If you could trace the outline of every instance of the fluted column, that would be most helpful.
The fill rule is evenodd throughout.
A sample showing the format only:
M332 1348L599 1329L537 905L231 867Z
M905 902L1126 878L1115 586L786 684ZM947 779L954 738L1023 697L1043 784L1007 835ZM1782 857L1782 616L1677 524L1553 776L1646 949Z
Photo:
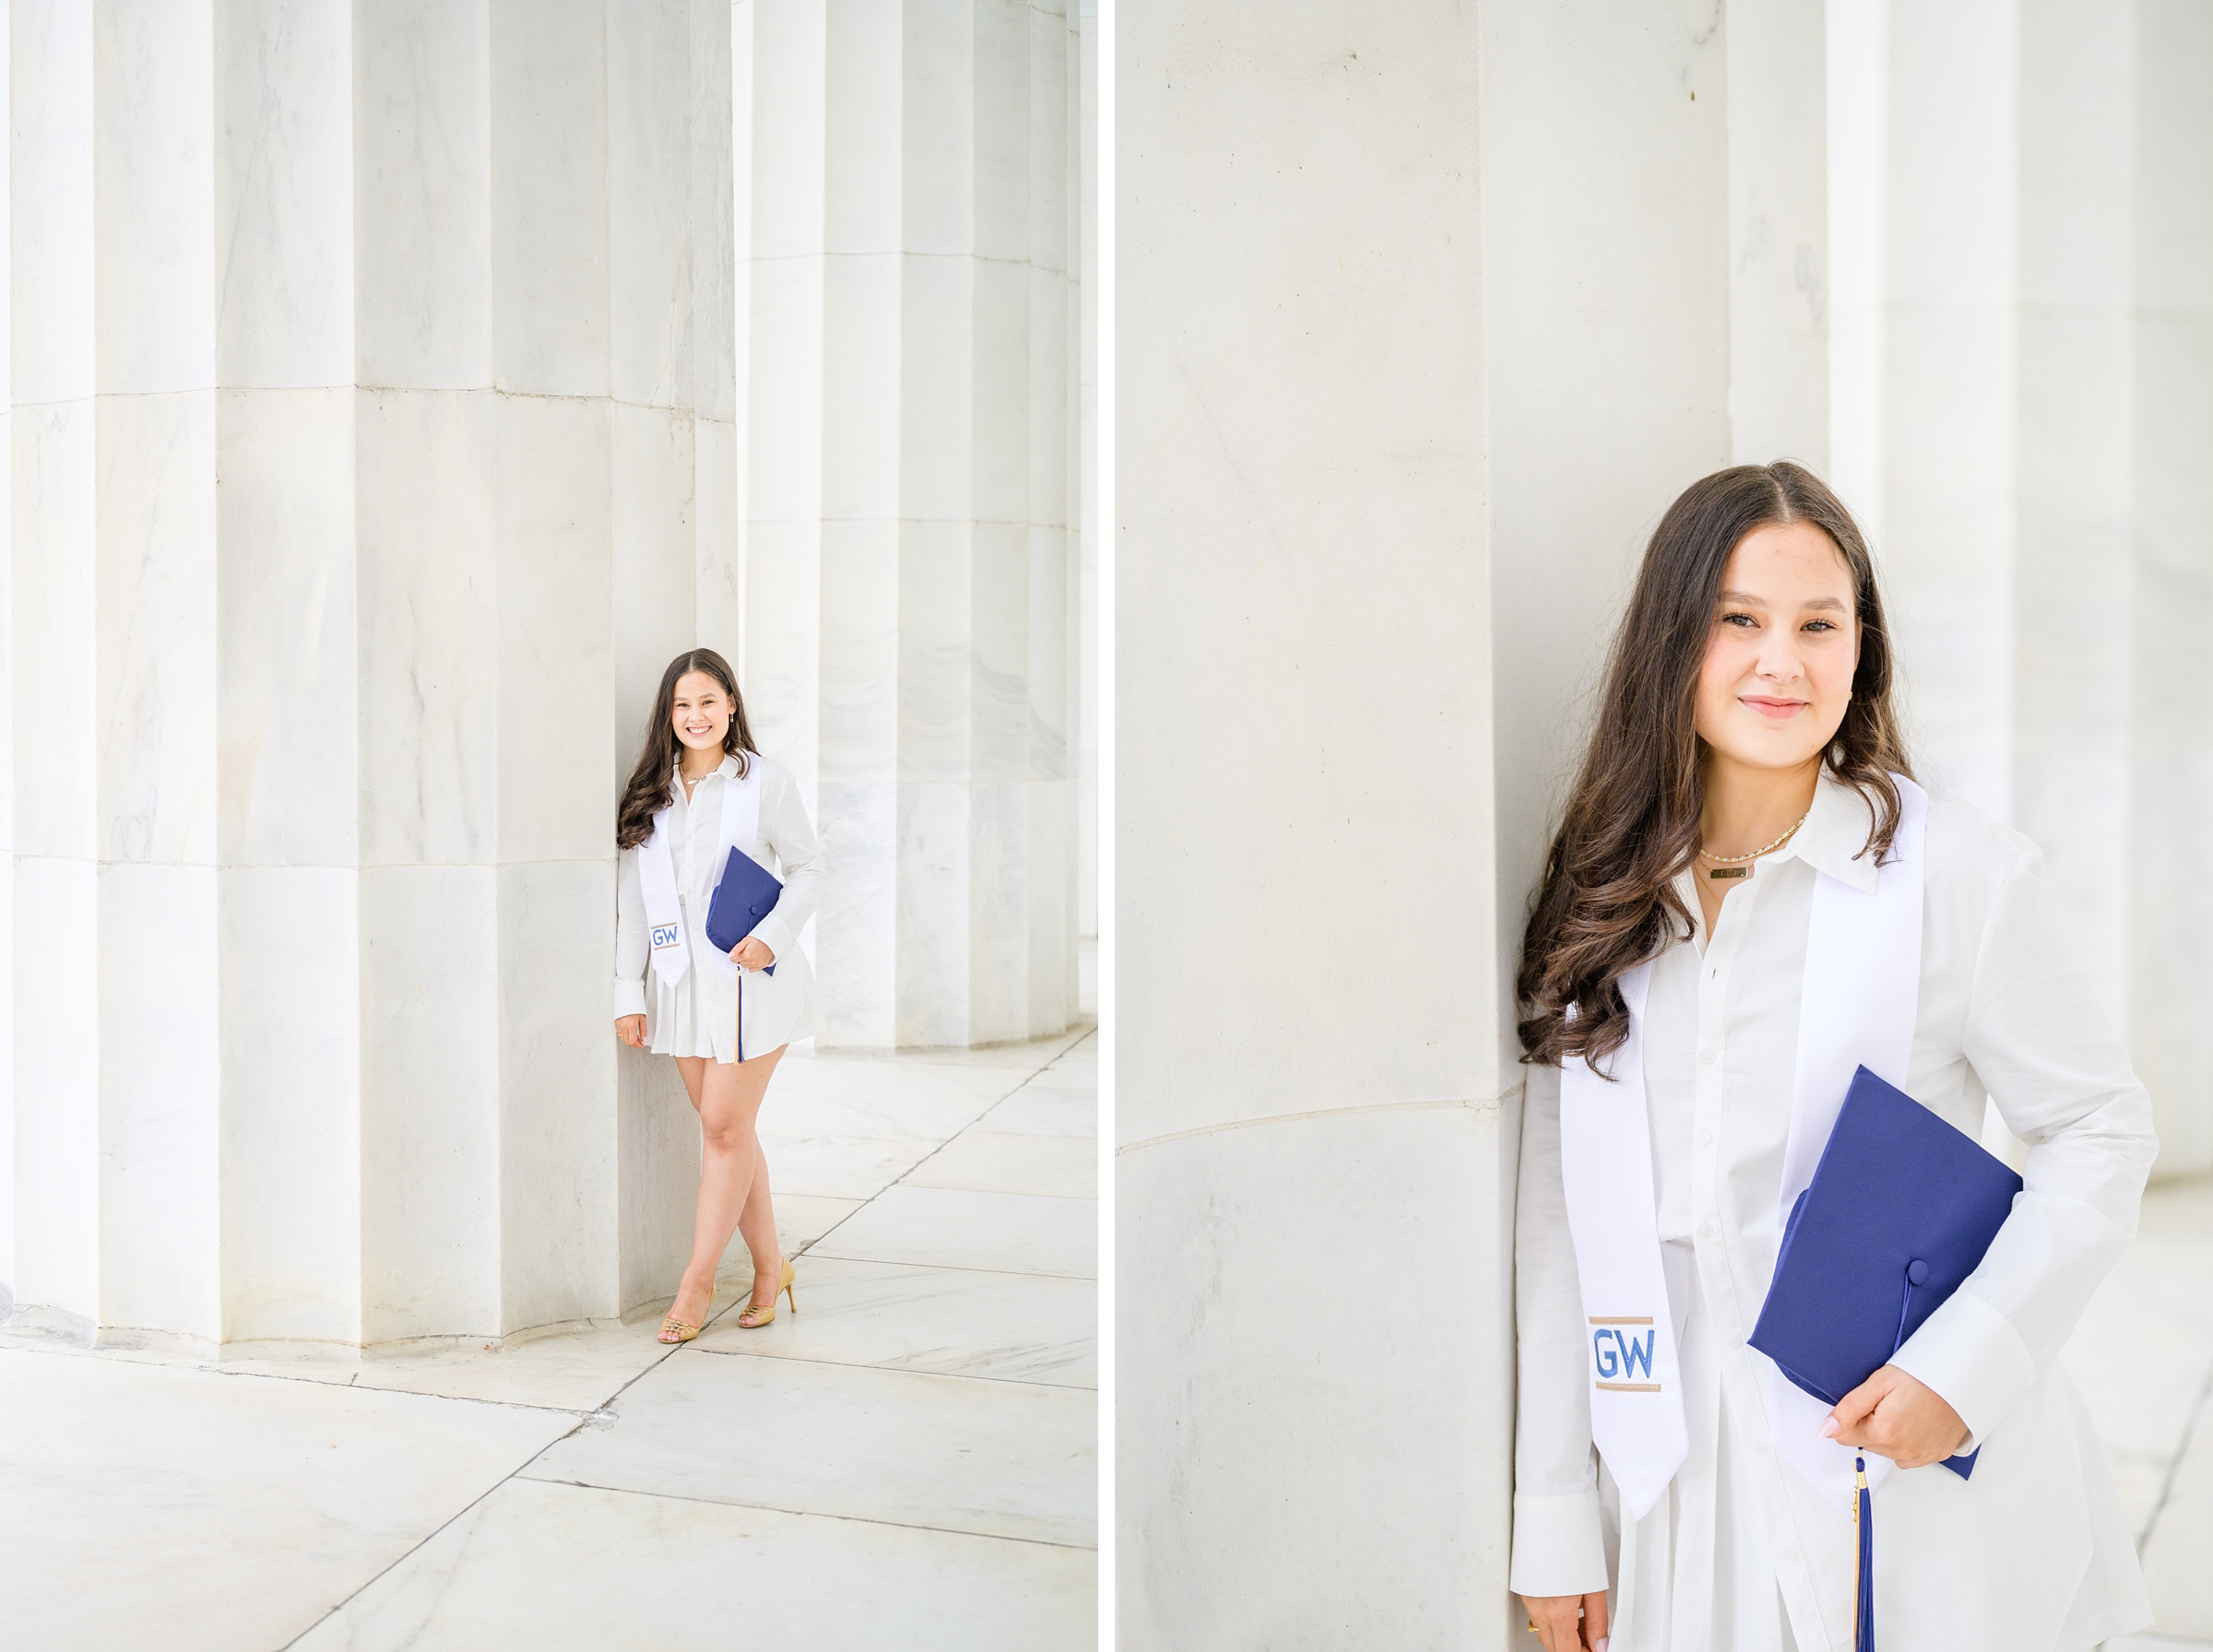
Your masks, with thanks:
M1075 1016L1074 577L1071 549L1071 32L1062 11L1020 0L740 0L734 12L742 115L744 472L745 686L771 747L811 788L831 861L832 891L815 926L834 1043L983 1044L1057 1031Z
M722 0L32 0L9 12L8 336L36 341L9 360L12 957L4 1282L57 1327L212 1341L495 1336L618 1311L656 1293L684 1250L697 1129L664 1064L619 1063L609 1032L615 794L665 659L701 637L701 588L733 560L737 494L730 311L729 9Z
M2156 1099L2164 1175L2213 1170L2213 945L2195 868L2208 851L2213 735L2189 709L2196 637L2213 619L2213 537L2203 447L2213 419L2213 141L2198 89L2213 68L2213 32L2191 7L1958 0L1912 6L1862 0L1837 9L1854 50L1832 63L1833 115L1883 150L1879 195L1864 188L1864 149L1840 157L1856 216L1833 253L1843 278L1879 269L1880 289L1836 339L1835 369L1858 394L1839 431L1849 494L1867 517L1894 596L1914 752L1927 777L2036 839L2077 948Z
M1734 463L1768 463L1784 457L1826 469L1829 450L1829 350L1831 302L1824 177L1828 150L1824 88L1826 6L1821 0L1733 0L1724 27L1728 211L1729 410Z
M224 178L215 140L217 53L209 6L95 8L54 1L10 8L10 292L11 373L11 692L15 1295L72 1316L214 1336L219 1322L219 844L229 806L218 727L228 686L219 664L218 426L251 411L219 404L215 214Z
M2130 1018L2132 1046L2158 1106L2162 1175L2213 1172L2213 903L2202 871L2213 848L2213 726L2198 710L2205 637L2213 631L2213 19L2203 7L2155 3L2136 9L2136 100L2129 130L2137 171L2131 247L2136 261L2129 339L2134 442L2130 477L2136 505L2134 616L2136 645L2131 664Z

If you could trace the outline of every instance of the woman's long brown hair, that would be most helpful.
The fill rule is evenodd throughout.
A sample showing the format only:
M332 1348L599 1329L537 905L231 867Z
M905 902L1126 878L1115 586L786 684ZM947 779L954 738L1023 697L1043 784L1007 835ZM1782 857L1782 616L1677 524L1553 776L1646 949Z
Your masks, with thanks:
M1801 465L1781 463L1725 468L1693 484L1671 506L1650 540L1626 616L1612 648L1597 723L1547 857L1539 893L1527 926L1516 984L1525 1062L1551 1066L1576 1056L1596 1064L1622 1045L1630 1029L1619 978L1693 926L1673 881L1698 853L1703 802L1700 741L1695 731L1696 691L1730 557L1743 538L1760 526L1805 521L1824 530L1841 554L1854 583L1861 642L1851 702L1826 757L1828 769L1868 798L1875 821L1865 852L1888 852L1901 805L1892 773L1911 775L1891 703L1893 663L1871 555L1849 513L1826 485Z
M645 729L640 754L623 791L618 811L617 849L635 848L651 835L653 816L669 803L671 777L683 749L672 726L672 704L677 683L686 673L700 672L713 677L728 696L733 709L724 741L724 751L736 758L741 776L749 770L752 742L742 699L729 666L717 653L701 647L678 655L665 669Z

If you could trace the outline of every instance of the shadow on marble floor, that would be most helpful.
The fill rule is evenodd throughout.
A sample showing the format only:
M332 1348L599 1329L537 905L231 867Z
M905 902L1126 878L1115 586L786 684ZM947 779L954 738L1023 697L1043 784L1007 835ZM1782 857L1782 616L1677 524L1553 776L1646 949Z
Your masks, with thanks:
M2146 1198L2136 1242L2092 1301L2061 1357L2081 1390L2106 1448L2137 1542L2157 1621L2154 1632L2107 1643L2105 1652L2153 1652L2157 1648L2213 1647L2213 1179L2154 1186Z
M450 1342L344 1359L259 1349L211 1360L157 1349L79 1348L0 1327L0 1643L13 1651L160 1645L167 1652L396 1652L396 1648L781 1646L1040 1651L1092 1646L1095 1621L1095 1063L1089 1029L1032 1045L885 1056L818 1056L787 1063L767 1138L786 1246L797 1260L799 1309L754 1332L734 1324L751 1280L740 1245L707 1332L683 1348L657 1344L658 1311L502 1345Z

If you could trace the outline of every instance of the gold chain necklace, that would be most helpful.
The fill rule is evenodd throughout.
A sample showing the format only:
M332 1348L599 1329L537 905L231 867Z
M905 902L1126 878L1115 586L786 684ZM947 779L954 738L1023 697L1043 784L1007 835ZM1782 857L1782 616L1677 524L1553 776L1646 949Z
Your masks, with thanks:
M1780 848L1790 840L1810 817L1810 808L1801 819L1769 844L1747 854L1737 856L1714 855L1701 848L1698 852L1698 857L1712 864L1716 869L1708 873L1709 879L1746 876L1741 870L1728 870L1722 868L1739 868Z

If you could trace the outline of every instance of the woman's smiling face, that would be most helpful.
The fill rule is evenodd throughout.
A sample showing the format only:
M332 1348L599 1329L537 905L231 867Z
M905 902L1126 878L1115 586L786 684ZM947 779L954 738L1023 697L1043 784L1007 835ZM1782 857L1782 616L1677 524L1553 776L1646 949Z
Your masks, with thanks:
M1793 768L1817 758L1831 744L1848 709L1860 645L1853 581L1842 554L1823 531L1810 523L1770 524L1748 534L1732 552L1698 685L1695 724L1698 735L1717 755L1755 769Z
M680 677L672 695L671 720L676 736L685 746L696 749L721 749L733 711L730 698L712 674L692 670Z

